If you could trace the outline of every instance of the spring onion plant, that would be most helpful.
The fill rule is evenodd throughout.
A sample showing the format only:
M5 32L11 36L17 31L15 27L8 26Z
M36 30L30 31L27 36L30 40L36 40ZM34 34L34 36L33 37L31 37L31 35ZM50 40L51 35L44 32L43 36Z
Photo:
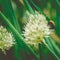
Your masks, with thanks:
M0 0L1 9L0 9L0 19L2 20L1 23L5 24L5 27L3 27L4 25L2 26L2 24L0 24L0 48L4 53L8 50L13 46L14 51L13 52L14 52L14 57L16 57L17 60L29 60L30 59L30 60L48 60L49 59L50 54L52 54L55 59L55 60L60 60L60 48L59 48L60 44L56 43L56 41L52 38L51 34L53 32L56 33L57 36L60 37L60 23L59 22L60 22L60 12L59 11L60 8L59 9L56 9L56 16L54 20L54 23L55 23L55 28L52 30L52 29L50 29L50 27L48 23L50 21L50 18L48 18L48 16L46 14L44 14L43 10L40 8L40 6L39 6L34 2L35 0L34 1L33 0L22 0L23 3L23 6L22 5L20 5L21 3L20 4L16 4L15 2L17 2L17 3L20 2L21 0L19 1L19 0L16 1L16 0ZM18 17L16 17L16 11L14 9L13 3L15 3L16 5L15 7L19 6L19 7L22 7L23 8L24 5L24 9L25 9L24 11L22 9L20 9L20 12L21 10L24 12L23 14L21 14L19 15L19 12L18 12ZM59 1L58 0L54 0L57 5L57 6L60 6ZM23 26L22 26L22 23L20 21L22 21L22 20L24 21L25 20L26 21L25 24L23 24ZM36 50L38 53L37 55L35 51L35 48L37 48L38 50ZM52 3L52 1L48 0L50 3ZM20 15L23 15L22 17L19 18ZM30 55L32 57L31 59L29 58ZM15 9L18 11L19 9L18 8ZM41 3L40 0L36 0L39 1ZM24 13L27 13L24 15ZM34 56L33 58L32 55ZM19 19L21 20L19 21ZM6 29L5 27L7 27ZM36 59L34 59L35 57ZM42 4L44 4L42 3ZM32 47L34 47L32 48ZM51 53L49 54L49 53ZM38 55L40 55L38 56ZM44 0L43 0L44 1ZM52 23L51 23L52 24ZM58 45L59 45L59 46ZM6 53L7 54L7 53ZM22 54L21 54L22 53ZM1 56L0 56L1 57ZM45 57L44 57L45 56ZM29 58L29 59L28 59Z

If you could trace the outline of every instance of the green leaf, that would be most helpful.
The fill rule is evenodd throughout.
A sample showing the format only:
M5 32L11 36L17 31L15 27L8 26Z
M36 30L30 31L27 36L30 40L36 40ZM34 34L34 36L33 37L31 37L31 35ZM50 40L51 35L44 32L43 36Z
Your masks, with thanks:
M27 9L27 11L28 9L30 13L34 14L34 12L28 1L29 0L24 0L25 6Z
M51 37L49 38L52 46L53 46L54 50L56 50L57 54L59 54L60 56L60 49L56 43L55 43L54 39L52 39Z
M46 46L55 57L59 60L60 59L57 54L56 54L52 45L50 41L50 37L44 37L44 38L46 42L44 43Z
M1 4L2 8L2 11L4 14L10 21L15 27L19 32L20 34L21 32L21 30L17 19L14 12L12 5L12 0L2 0Z
M56 10L56 14L55 25L55 29L56 33L60 38L60 12L57 12Z

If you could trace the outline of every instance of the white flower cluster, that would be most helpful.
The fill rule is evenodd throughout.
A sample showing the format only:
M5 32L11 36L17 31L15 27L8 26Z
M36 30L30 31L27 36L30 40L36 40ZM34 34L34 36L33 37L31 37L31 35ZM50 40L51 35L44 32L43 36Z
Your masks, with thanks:
M43 41L44 37L45 36L49 36L50 34L49 26L47 25L48 23L45 17L45 15L44 17L41 13L40 15L39 12L35 11L35 12L34 16L33 14L29 14L28 19L27 17L28 21L24 29L26 31L23 32L24 34L25 39L28 44L32 45L36 45L42 42L40 41Z
M2 26L0 26L0 49L5 52L5 50L7 50L15 44L14 39L11 33L8 32L7 29Z

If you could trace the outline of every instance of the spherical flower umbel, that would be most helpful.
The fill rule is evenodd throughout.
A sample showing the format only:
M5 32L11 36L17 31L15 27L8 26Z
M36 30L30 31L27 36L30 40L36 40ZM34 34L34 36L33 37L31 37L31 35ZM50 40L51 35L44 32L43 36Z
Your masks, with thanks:
M24 34L25 39L28 44L32 45L36 45L42 42L40 41L43 41L44 37L45 36L49 36L50 35L50 31L49 28L48 23L44 15L40 14L38 13L40 12L35 11L35 12L34 16L33 14L29 14L28 19L27 17L28 20L25 27L24 28L25 31L23 32Z
M2 26L0 26L0 51L1 49L4 53L6 49L7 50L13 46L15 44L14 39L11 33L8 32L7 29Z

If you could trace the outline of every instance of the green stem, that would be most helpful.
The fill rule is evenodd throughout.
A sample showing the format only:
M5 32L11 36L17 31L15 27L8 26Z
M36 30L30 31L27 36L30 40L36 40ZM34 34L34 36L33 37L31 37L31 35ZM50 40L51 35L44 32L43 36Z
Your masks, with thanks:
M27 0L24 0L24 2L26 6L27 9L33 14L34 14L34 12L32 8Z
M44 43L48 49L49 49L52 54L54 54L55 57L59 60L60 59L56 54L53 49L50 49L53 47L49 46L45 41ZM44 37L45 40L50 40L48 38Z
M46 38L45 36L44 39L47 39L45 41L50 47L53 51L54 51L54 50L51 44L49 37Z
M2 5L2 11L4 14L9 20L12 24L13 26L14 24L14 26L19 32L20 34L21 32L21 30L17 19L14 11L12 5L12 0L3 0L5 1L2 0L1 7ZM7 28L9 28L8 26Z
M11 8L9 10L11 9L11 15L13 11L13 15L12 15L15 28L17 29L20 34L21 32L21 30L17 19L13 10L12 5L12 0L9 2L11 2L10 6L11 4Z
M59 38L60 36L60 11L59 13L56 9L56 14L55 25L55 31Z
M57 0L56 1L59 6L60 6L60 2Z
M15 57L19 60L22 60L19 52L20 52L19 47L18 46L14 46L14 53Z
M60 56L60 51L59 47L55 44L55 42L51 37L50 40L53 46Z
M9 19L8 20L0 10L0 17L4 18L3 19L13 32L17 37L18 39L19 37L18 42L23 42L21 43L25 44L26 47L35 55L38 60L40 60L40 59L32 49L29 45L27 45L25 41L24 40L24 39L14 27L10 22Z

